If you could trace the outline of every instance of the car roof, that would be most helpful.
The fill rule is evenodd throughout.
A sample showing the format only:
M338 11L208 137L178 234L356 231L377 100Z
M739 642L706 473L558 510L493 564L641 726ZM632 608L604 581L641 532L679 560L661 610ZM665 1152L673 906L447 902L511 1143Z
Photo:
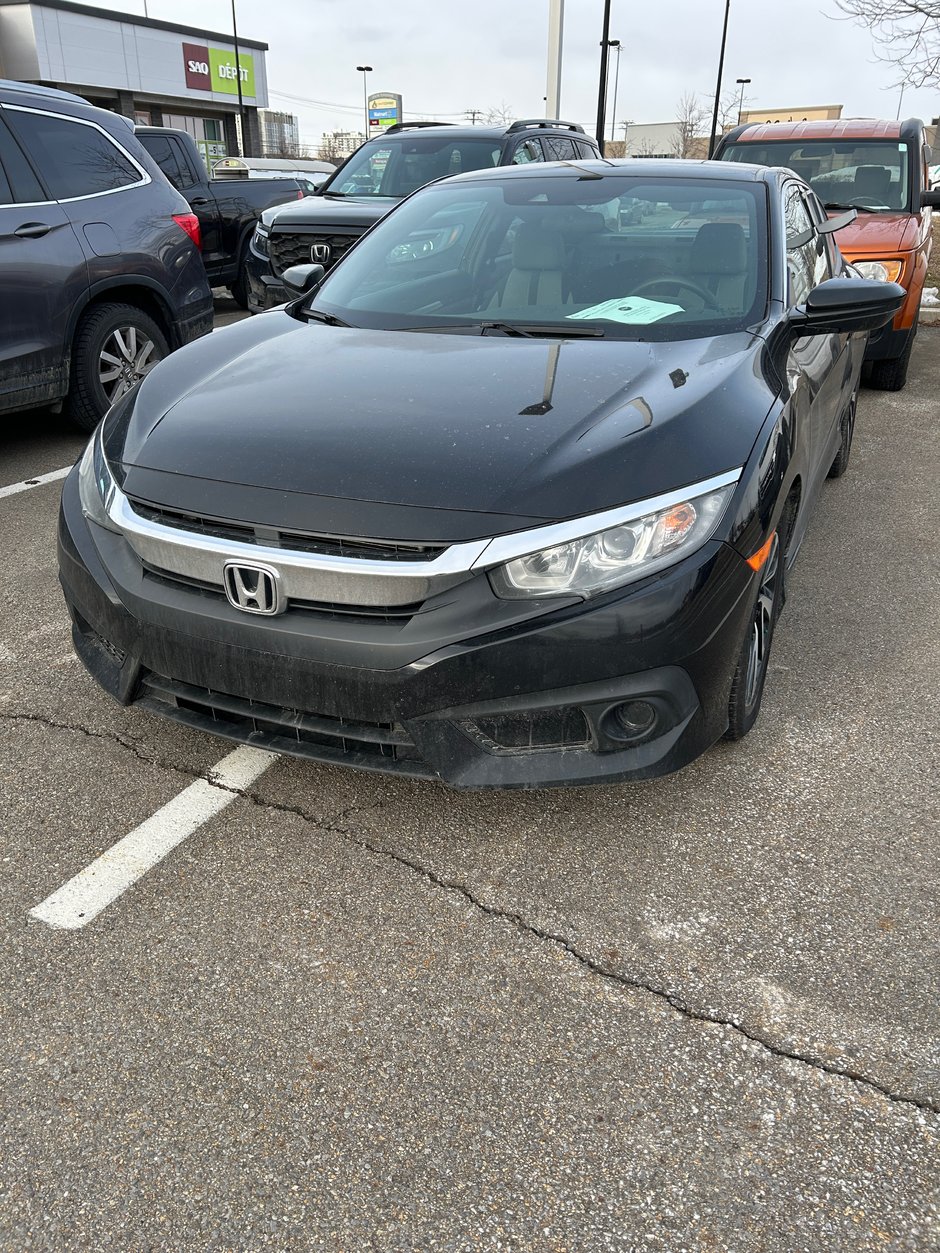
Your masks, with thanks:
M0 93L10 93L69 102L91 108L88 101L75 94L58 89L35 85L13 80L0 79Z
M494 125L468 125L445 123L405 122L393 128L391 134L386 133L372 137L367 142L372 143L413 138L424 133L445 135L449 138L479 138L504 139L511 133L529 136L542 132L556 132L587 141L596 147L596 140L579 126L562 120L540 119L524 119L516 122Z
M493 167L452 176L448 181L490 181L494 179L554 176L582 178L587 174L598 177L621 175L644 177L698 178L734 182L763 181L783 175L783 171L756 164L699 160L626 158L622 159L582 159L558 162L535 162L509 167Z
M923 126L917 118L904 121L860 118L848 119L748 124L736 128L724 137L726 143L749 143L798 140L831 139L837 141L856 140L893 140L916 137L916 131Z

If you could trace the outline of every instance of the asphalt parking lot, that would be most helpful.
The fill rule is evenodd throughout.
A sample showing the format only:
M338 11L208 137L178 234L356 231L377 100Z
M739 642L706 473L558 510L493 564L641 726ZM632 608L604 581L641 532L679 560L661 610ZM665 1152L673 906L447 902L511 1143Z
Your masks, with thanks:
M5 1248L432 1250L925 1250L935 1245L940 1093L937 894L940 545L935 520L940 463L940 329L922 329L905 392L863 392L852 464L845 478L827 485L791 582L760 721L747 741L720 745L676 777L640 785L530 793L466 793L236 750L228 743L110 703L75 659L56 577L54 533L60 480L26 483L71 464L84 444L63 418L38 413L6 418L0 440L0 515L5 557L0 599L0 774L3 802L0 1185L0 1245ZM139 872L137 844L96 860L143 824L166 837L167 854L122 892L107 886Z

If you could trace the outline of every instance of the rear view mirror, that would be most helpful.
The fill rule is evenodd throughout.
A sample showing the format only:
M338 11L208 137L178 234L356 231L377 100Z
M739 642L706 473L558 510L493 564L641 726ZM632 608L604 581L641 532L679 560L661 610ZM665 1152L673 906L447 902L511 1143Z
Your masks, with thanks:
M289 291L297 296L303 296L309 292L321 281L325 274L325 267L320 264L308 263L295 265L288 268L283 272L282 279L284 285Z
M873 280L840 277L826 280L812 290L805 304L790 313L791 332L797 337L812 335L835 334L878 329L888 323L900 309L907 297L907 291L898 284Z
M940 188L936 189L921 192L921 207L940 208Z

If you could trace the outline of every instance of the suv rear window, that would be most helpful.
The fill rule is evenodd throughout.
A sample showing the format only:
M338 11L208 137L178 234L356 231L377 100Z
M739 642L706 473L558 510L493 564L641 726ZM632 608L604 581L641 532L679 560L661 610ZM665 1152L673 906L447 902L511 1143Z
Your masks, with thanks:
M95 126L67 118L9 108L4 112L8 122L37 167L52 196L59 200L104 193L140 183L143 176L117 145Z
M387 144L363 146L338 173L325 190L331 194L401 198L429 182L448 175L496 166L499 158L500 144L491 137L453 139L439 134L390 138Z
M857 207L870 212L910 212L908 144L894 140L867 140L835 141L827 139L731 143L721 154L721 159L790 168L811 187L827 208Z

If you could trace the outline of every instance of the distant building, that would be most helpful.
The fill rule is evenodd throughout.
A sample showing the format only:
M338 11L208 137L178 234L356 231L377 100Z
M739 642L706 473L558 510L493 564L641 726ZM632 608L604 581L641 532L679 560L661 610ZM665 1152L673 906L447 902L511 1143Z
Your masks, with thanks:
M289 113L269 110L259 110L259 122L262 146L262 156L277 155L298 156L300 146L298 117Z
M784 122L793 122L842 119L843 105L825 105L823 106L806 106L764 109L756 108L744 109L740 115L740 123L769 124Z
M681 156L682 144L682 124L678 121L639 124L629 123L626 130L625 156L649 158L675 158ZM693 157L705 157L709 143L706 135L690 140L691 150L685 155Z
M323 134L317 155L324 160L336 162L344 160L354 152L366 141L366 137L362 132L342 131L336 131Z

